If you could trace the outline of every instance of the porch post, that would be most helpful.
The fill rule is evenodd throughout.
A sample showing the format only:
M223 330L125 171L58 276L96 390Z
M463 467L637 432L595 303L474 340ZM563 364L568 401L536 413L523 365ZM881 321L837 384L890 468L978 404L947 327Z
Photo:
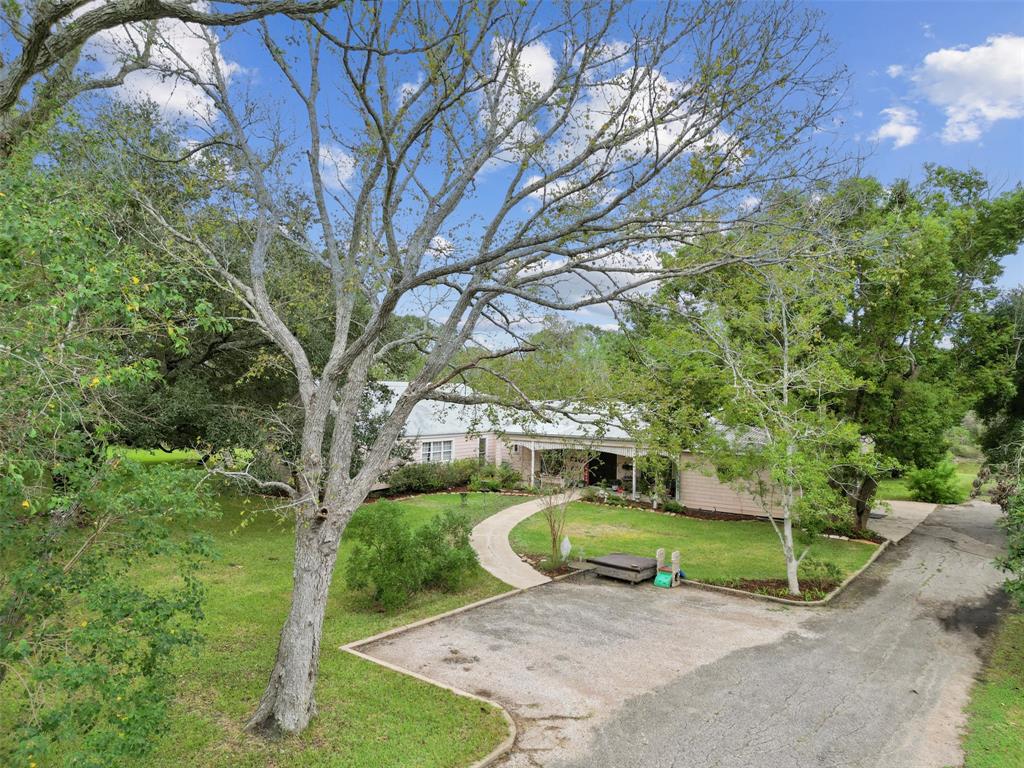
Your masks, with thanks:
M530 477L530 486L535 488L535 463L536 443L531 440L531 454Z
M636 466L637 452L635 446L632 451L633 455L633 460L631 465L632 469L632 477L631 498L636 501L638 497L637 490L637 470Z

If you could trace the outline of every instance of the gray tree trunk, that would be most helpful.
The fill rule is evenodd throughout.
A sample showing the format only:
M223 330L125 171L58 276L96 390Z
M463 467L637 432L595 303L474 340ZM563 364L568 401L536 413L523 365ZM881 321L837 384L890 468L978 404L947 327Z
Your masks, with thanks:
M314 692L319 664L319 656L327 598L337 556L340 536L336 535L336 526L319 518L301 515L296 523L295 561L293 572L294 583L290 611L281 632L275 663L267 686L257 709L246 726L248 730L263 733L297 733L305 728L316 713Z

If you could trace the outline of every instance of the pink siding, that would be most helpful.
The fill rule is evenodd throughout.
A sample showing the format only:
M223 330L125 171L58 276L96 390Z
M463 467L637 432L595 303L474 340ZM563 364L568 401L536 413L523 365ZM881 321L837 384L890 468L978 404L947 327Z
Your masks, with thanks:
M755 497L719 480L707 464L698 467L692 465L701 463L693 454L684 454L683 459L684 465L680 475L680 484L676 499L685 506L694 509L760 516L765 514L760 501ZM773 508L773 513L778 513L778 509Z

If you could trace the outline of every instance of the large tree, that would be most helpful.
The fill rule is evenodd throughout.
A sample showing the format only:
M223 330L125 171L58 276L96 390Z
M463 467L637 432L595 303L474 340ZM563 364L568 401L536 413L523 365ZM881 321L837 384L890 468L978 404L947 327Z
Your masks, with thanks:
M301 428L291 481L259 481L290 496L296 526L293 597L266 690L249 724L253 730L300 731L315 713L314 695L325 605L341 537L355 509L391 461L394 446L414 405L425 398L462 403L527 405L521 394L476 395L450 385L530 346L522 338L522 323L539 310L570 311L625 296L668 276L685 277L756 257L695 253L690 261L663 268L649 249L686 240L703 221L704 208L822 170L813 134L834 107L839 88L815 17L788 4L754 5L716 1L649 7L592 1L559 5L491 1L454 8L439 2L364 3L288 25L262 25L262 42L284 88L280 101L247 101L244 78L227 74L214 35L203 32L210 54L204 62L178 55L173 71L203 90L215 108L203 143L233 168L214 202L245 230L245 248L196 223L189 210L168 217L140 184L136 193L170 235L159 242L170 254L197 253L197 268L234 296L288 364L297 385ZM281 260L291 248L303 253L323 276L310 286L329 297L331 330L325 357L318 361L275 294ZM424 362L385 418L357 468L353 461L359 408L376 360L408 345L424 350ZM403 337L388 339L384 331L398 312L421 314L426 320ZM370 310L357 318L360 301Z
M960 422L977 390L970 376L964 376L959 362L971 347L963 344L965 327L974 325L996 293L995 282L1002 271L1001 258L1016 251L1024 236L1024 190L1017 189L993 196L981 174L928 166L923 183L914 187L903 181L886 188L875 179L857 179L842 183L832 199L840 218L836 230L848 243L854 266L850 312L830 325L829 334L847 340L845 362L863 383L835 406L848 418L860 424L879 449L908 467L931 467L947 455L946 431Z
M294 16L319 12L339 5L341 0L243 0L216 2L197 0L32 0L0 4L0 25L6 30L0 48L0 158L6 158L20 139L56 116L76 97L86 92L107 90L124 84L130 74L153 66L153 49L168 31L167 23L188 23L210 26L236 26L275 14ZM110 38L101 40L103 34L132 24L134 34L126 35L120 45L111 45ZM95 51L89 51L89 45L107 47L104 58L110 58L109 66L97 66Z

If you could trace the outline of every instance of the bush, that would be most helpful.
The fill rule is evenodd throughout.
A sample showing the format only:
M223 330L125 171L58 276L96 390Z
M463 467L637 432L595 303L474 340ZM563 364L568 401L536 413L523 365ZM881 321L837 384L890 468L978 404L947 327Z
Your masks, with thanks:
M452 510L435 519L414 532L404 520L405 510L400 504L382 501L360 510L348 526L347 535L355 544L346 568L347 585L354 589L372 589L374 601L389 611L405 605L416 592L429 587L450 591L457 589L467 575L472 571L478 560L469 540L471 524L466 514Z
M345 534L354 544L346 569L347 585L355 590L373 588L373 599L387 609L396 608L406 603L421 583L420 567L412 532L404 520L404 508L392 502L382 501L360 510L350 522Z
M674 500L666 500L662 506L664 511L675 514L682 514L685 510L682 504L679 503Z
M492 464L485 464L477 467L469 481L469 488L474 491L493 492L517 487L521 482L521 478L518 472L507 464L498 465Z
M422 564L422 586L439 588L445 591L455 591L462 583L465 577L472 573L478 561L476 553L470 542L471 522L467 514L456 510L450 510L443 515L435 518L417 531L414 537L418 556Z
M830 561L826 561L807 555L800 564L798 570L799 579L817 583L840 583L843 578L843 571L838 565Z
M932 467L915 470L908 473L907 482L913 499L926 502L942 504L957 504L963 502L963 496L959 487L955 466L952 461L947 458Z
M473 473L480 467L474 459L462 459L448 463L412 463L406 464L393 471L387 479L391 491L398 494L442 491L467 486Z
M600 497L598 491L592 487L586 487L581 491L580 498L581 500L591 502L599 501Z

